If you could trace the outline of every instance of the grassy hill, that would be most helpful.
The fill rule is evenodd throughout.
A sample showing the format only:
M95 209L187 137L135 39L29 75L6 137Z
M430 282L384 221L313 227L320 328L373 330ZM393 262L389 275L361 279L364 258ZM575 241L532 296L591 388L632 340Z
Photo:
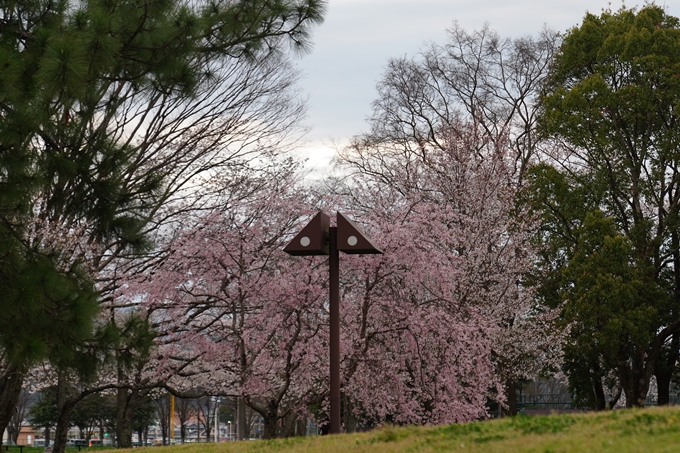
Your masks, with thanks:
M391 452L417 453L426 452L533 452L541 453L556 452L680 452L680 407L666 408L650 408L638 410L619 410L614 412L533 417L521 416L515 418L437 427L425 427L385 428L368 433L261 441L234 442L215 444L188 444L171 447L151 447L133 450L137 453L229 453L233 452L278 453Z

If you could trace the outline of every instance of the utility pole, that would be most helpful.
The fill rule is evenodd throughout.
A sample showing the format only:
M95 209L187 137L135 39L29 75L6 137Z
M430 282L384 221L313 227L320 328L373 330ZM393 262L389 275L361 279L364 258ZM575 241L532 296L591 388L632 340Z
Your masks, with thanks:
M219 412L218 413L219 405L219 397L216 397L215 401L214 416L215 433L214 438L216 444L218 442L219 428L218 420Z
M173 445L175 440L174 437L174 430L175 408L175 397L171 393L170 398L170 415L169 432L170 430L169 437L169 445Z

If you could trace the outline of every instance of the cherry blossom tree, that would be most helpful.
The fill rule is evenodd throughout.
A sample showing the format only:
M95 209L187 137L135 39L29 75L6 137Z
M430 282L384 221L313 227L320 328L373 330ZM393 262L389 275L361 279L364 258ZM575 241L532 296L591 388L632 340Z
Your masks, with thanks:
M486 397L513 404L515 379L531 377L539 368L556 360L559 342L550 329L555 313L535 305L532 290L521 283L533 264L534 251L530 243L532 220L516 201L516 186L513 176L513 154L506 141L490 140L472 124L461 121L440 131L439 140L445 145L412 151L397 146L364 146L358 141L342 155L343 161L355 174L347 189L348 202L387 252L381 257L352 262L364 269L348 287L354 295L345 297L346 313L356 313L345 318L353 333L345 377L350 388L359 391L353 396L364 411L372 410L379 419L389 415L399 421L435 423L469 420L484 415ZM383 386L370 387L369 382L381 382Z
M316 369L320 366L319 333L325 316L323 309L323 274L305 261L293 260L280 250L309 209L295 179L294 164L289 161L271 167L269 171L242 178L240 186L231 186L213 212L196 218L173 238L169 246L170 253L151 271L131 279L126 288L127 300L138 305L153 320L159 333L154 360L150 365L157 379L163 378L167 386L177 392L204 391L208 394L240 397L265 419L265 437L275 437L278 420L304 407L306 398L319 393Z
M298 184L294 163L283 161L262 171L244 171L237 184L218 191L213 210L205 215L187 216L182 228L169 237L165 257L143 271L131 274L116 298L118 304L143 312L156 331L155 348L140 371L148 386L161 384L178 395L221 395L240 398L265 419L265 437L278 436L277 422L326 399L328 318L325 259L318 257L290 258L281 249L319 205L328 211L341 210L360 220L386 253L380 256L343 256L342 275L342 372L348 422L377 423L388 419L401 423L442 423L468 421L486 416L488 399L507 401L509 383L553 361L559 340L550 330L554 313L535 305L532 290L522 283L536 253L529 242L532 220L516 201L512 154L501 140L488 141L471 124L461 123L441 131L443 146L421 155L399 153L385 147L366 154L346 150L345 163L356 172L345 184L345 193L313 203L320 198ZM215 188L225 182L216 177Z
M488 400L508 401L509 382L532 376L536 369L554 360L558 342L550 329L554 313L535 305L532 291L521 283L532 266L534 251L530 243L531 218L517 205L512 173L512 155L501 141L486 141L470 124L442 130L444 150L407 157L384 149L372 160L352 161L352 153L345 157L351 169L362 169L347 183L346 193L320 203L328 210L341 210L360 220L386 253L378 257L343 256L342 275L342 363L344 392L358 422L441 423L468 421L486 416ZM211 393L240 397L265 418L265 437L277 436L276 422L313 401L326 397L328 323L325 262L322 258L288 258L280 249L301 226L303 215L314 211L306 193L295 186L292 173L262 174L230 189L220 209L197 219L172 239L170 255L151 271L130 281L128 292L157 324L159 334L154 370L176 389L210 389Z

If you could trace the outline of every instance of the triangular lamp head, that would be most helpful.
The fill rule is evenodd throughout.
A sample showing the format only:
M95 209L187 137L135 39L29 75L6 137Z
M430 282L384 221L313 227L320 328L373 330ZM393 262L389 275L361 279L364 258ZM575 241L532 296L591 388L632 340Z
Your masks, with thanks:
M302 256L311 255L329 255L329 240L328 240L330 224L330 217L323 212L319 212L283 250L290 255Z
M361 230L356 224L338 212L337 215L337 249L348 254L381 254L383 253Z

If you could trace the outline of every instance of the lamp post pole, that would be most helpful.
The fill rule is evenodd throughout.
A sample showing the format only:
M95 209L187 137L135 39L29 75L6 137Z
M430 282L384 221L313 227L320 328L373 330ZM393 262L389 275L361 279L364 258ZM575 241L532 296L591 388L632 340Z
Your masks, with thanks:
M329 292L330 338L329 340L330 352L330 433L335 434L341 432L340 408L340 316L339 306L340 304L339 297L339 252L337 246L337 227L330 227L329 236Z
M339 251L349 254L379 254L383 253L361 230L358 226L338 212L336 227L330 227L330 217L320 211L284 249L287 254L298 256L329 255L329 317L330 327L329 331L330 387L330 434L337 434L341 432L340 399L340 314L339 307L340 303L339 280Z

